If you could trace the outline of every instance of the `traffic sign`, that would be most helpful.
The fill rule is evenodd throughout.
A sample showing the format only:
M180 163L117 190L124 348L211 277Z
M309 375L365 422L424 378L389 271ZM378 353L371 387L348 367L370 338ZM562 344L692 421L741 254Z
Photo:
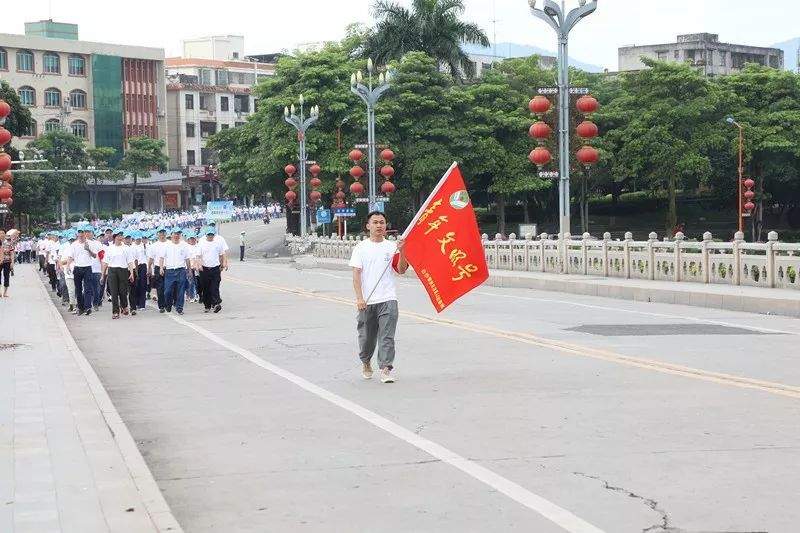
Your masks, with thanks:
M375 202L370 204L369 207L369 211L371 212L375 211L384 212L385 210L385 206L384 202L378 201Z
M330 209L318 209L316 213L316 217L317 223L322 224L327 224L331 223L332 219L332 214Z
M335 216L339 218L350 218L356 216L356 208L335 208L333 211Z

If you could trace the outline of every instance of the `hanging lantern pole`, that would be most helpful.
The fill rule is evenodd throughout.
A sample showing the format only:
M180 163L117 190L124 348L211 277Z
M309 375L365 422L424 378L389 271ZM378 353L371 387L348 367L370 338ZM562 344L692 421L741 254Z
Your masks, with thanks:
M310 111L310 115L307 119L304 114L304 99L302 93L299 98L299 116L295 112L295 107L293 103L290 107L284 107L284 119L297 130L299 143L300 187L301 237L307 234L308 217L307 206L307 194L306 171L307 161L305 136L307 130L319 119L319 106L313 106Z

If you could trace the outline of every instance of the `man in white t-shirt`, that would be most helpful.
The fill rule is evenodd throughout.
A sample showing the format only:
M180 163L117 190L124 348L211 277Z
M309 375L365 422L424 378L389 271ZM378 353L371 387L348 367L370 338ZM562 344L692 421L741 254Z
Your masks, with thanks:
M198 243L198 268L200 276L201 297L206 313L210 312L213 308L214 313L219 313L222 308L219 288L221 280L221 270L227 268L226 248L223 241L218 239L214 228L210 226L203 231L204 235Z
M394 339L398 318L398 309L395 282L395 272L390 271L392 266L400 274L404 274L408 267L403 250L404 240L392 241L386 240L387 222L385 215L380 210L368 213L366 228L369 233L369 238L358 243L354 249L349 264L353 271L353 283L358 311L359 357L362 363L362 376L366 379L371 379L373 372L371 361L377 345L377 357L382 383L391 383L395 380L391 373L395 356L395 346Z
M181 230L178 226L172 229L172 239L165 246L163 255L160 259L160 267L164 273L164 296L166 304L166 312L171 312L174 300L177 313L182 316L184 307L187 278L187 271L191 269L191 256L192 252L188 244L181 240Z

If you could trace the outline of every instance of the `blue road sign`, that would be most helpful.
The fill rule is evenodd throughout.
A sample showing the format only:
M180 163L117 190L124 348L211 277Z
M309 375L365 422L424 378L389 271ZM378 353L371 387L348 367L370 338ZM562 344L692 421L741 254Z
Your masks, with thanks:
M348 218L356 216L356 208L335 208L334 211L335 216L341 218Z
M332 214L330 209L318 209L316 213L316 217L317 223L322 224L330 224L332 221Z

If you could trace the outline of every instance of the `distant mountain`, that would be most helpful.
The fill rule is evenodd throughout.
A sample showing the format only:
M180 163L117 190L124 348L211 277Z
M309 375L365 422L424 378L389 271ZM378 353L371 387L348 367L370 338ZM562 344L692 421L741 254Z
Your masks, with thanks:
M510 58L527 57L533 55L549 56L555 57L558 53L533 46L507 42L498 42L496 45L496 55L505 58ZM468 54L495 55L495 46L483 47L478 45L466 44L463 47ZM599 66L582 62L570 57L569 62L571 66L575 67L588 72L603 72L604 68Z
M784 50L784 65L786 70L796 70L798 65L798 47L800 47L800 37L772 45L773 48L778 48Z

